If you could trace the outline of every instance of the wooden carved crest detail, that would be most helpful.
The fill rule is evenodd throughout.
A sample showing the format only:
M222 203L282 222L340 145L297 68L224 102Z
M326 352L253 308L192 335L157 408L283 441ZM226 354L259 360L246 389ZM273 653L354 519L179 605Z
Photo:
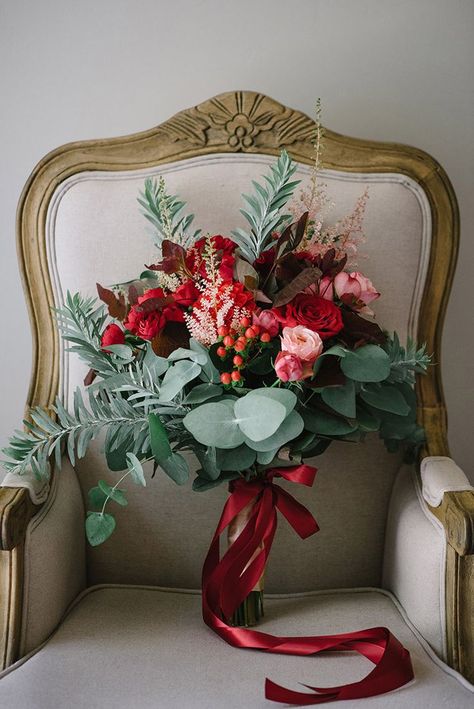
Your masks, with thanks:
M230 151L256 151L263 148L276 150L295 143L311 142L315 125L313 121L303 113L286 107L263 94L237 91L222 94L195 107L181 112L160 126L159 131L165 133L170 141L187 143L189 147L208 148L218 148Z

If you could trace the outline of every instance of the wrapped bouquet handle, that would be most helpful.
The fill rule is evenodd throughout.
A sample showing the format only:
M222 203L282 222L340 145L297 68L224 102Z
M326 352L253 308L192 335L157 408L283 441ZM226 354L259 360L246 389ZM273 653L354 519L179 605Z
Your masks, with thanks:
M273 481L275 477L282 477L289 481L312 486L317 469L306 464L292 467L268 469L264 478L248 481L239 479L231 483L231 493L227 501L204 563L202 579L203 618L206 624L232 646L269 652L304 656L326 651L354 651L364 656L376 666L361 680L353 683L325 688L307 686L311 693L289 690L267 679L265 685L265 697L276 702L304 705L374 696L399 688L413 679L413 671L409 653L386 627L377 627L350 633L320 636L276 636L258 631L228 626L226 621L254 587L264 570L277 526L277 511L281 512L301 538L307 538L320 529L312 514L291 495ZM219 537L240 511L254 500L254 505L247 525L221 559L219 551Z

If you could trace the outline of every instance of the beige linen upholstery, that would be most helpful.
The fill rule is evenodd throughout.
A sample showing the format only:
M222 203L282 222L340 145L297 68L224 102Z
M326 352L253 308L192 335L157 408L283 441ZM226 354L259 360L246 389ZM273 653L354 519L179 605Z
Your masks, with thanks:
M421 463L420 469L422 484L422 494L427 503L433 507L437 507L441 504L445 492L456 492L472 490L474 489L470 484L464 472L451 458L444 456L430 456L423 459Z
M17 709L50 709L54 707L72 709L128 709L135 707L142 709L263 709L269 706L263 695L264 678L268 677L298 689L298 682L326 686L354 681L366 674L370 666L366 660L356 655L344 657L331 653L314 658L273 655L234 649L215 636L200 620L200 596L194 593L132 587L91 588L72 609L59 629L39 652L3 673L0 685L0 705ZM404 709L409 706L457 709L467 709L473 707L474 695L462 678L436 659L405 621L392 597L374 589L357 589L347 592L320 593L267 599L266 616L260 627L263 631L278 634L336 633L387 624L411 653L416 679L404 688L386 695L362 700L333 704L348 709Z
M401 604L407 615L422 635L442 658L446 658L445 621L445 580L446 538L441 524L429 511L421 495L419 480L412 466L403 466L396 479L391 498L386 528L383 579L382 586L392 592Z
M61 473L55 475L50 496L48 502L31 522L27 531L25 550L25 582L23 604L23 620L21 650L24 654L37 646L54 630L67 608L77 595L84 589L86 582L84 527L84 508L80 490L75 472L68 460L64 458Z

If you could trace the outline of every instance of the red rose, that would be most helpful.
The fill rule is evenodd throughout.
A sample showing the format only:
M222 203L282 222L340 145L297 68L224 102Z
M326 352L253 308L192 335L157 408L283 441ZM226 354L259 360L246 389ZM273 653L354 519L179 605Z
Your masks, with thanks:
M322 340L332 337L342 330L343 326L343 322L340 309L332 302L325 299L318 295L300 293L288 304L272 309L276 316L284 326L293 327L297 325L302 325L319 334Z
M125 336L123 330L116 324L112 323L107 326L104 331L102 335L101 342L101 346L103 350L107 352L106 347L112 345L121 344L125 344Z
M235 260L234 252L237 247L233 241L220 235L210 237L219 258L219 272L225 282L233 279L233 268ZM186 265L191 273L206 276L205 264L203 258L203 253L207 239L204 237L197 241L189 251L186 260Z
M195 285L193 281L188 280L177 288L173 293L173 297L177 304L184 308L187 308L193 305L196 300L200 297L200 292Z
M155 288L147 291L139 297L136 304L131 308L124 325L129 330L134 334L146 340L152 340L154 336L160 332L168 321L180 322L184 322L183 310L173 301L172 297L165 295L163 289L159 288Z

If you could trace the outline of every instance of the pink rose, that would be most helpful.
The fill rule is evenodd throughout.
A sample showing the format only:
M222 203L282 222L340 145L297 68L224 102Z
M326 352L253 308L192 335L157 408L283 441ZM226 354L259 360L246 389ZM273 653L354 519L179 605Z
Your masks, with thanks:
M343 271L338 273L334 280L334 288L336 293L343 302L349 307L355 310L369 314L373 314L373 311L367 307L369 303L376 299L380 296L369 279L359 272L348 273Z
M278 377L282 382L296 381L302 378L303 372L303 366L301 361L298 356L289 353L279 352L275 361L275 370Z
M281 339L281 350L297 356L303 361L314 363L321 353L323 349L323 343L319 334L303 326L299 325L294 327L284 327Z
M333 281L329 276L324 276L319 283L319 290L318 294L322 297L328 300L332 301L334 297L334 292Z
M284 382L301 380L310 377L313 371L313 367L312 363L303 361L296 355L286 352L281 351L278 354L275 361L275 370L279 379Z
M258 309L253 312L252 319L252 324L257 325L262 329L260 330L267 332L272 338L279 334L280 326L279 321L271 310Z

